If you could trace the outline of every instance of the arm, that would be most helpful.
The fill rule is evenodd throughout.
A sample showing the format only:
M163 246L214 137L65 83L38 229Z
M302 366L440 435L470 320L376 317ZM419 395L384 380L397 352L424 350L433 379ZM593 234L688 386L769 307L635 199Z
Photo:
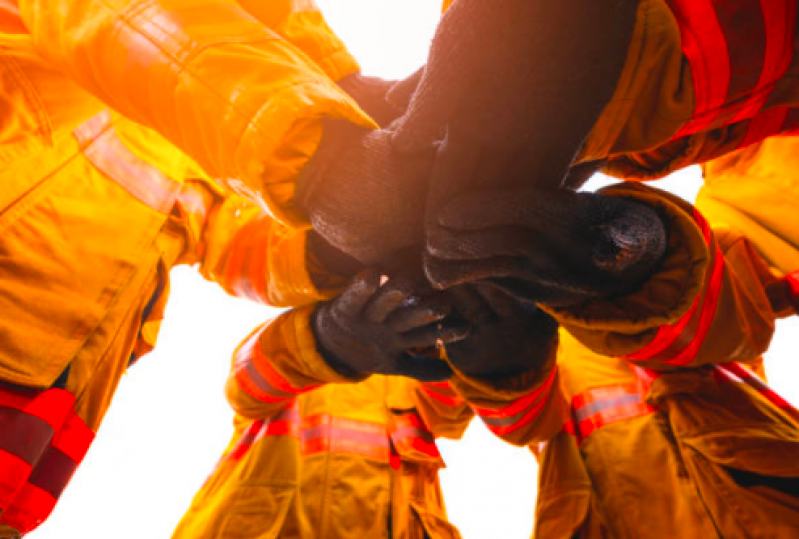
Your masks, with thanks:
M199 272L207 279L217 283L232 295L279 307L295 307L328 299L345 285L345 279L327 271L309 255L306 239L309 233L285 227L259 208L241 197L225 192L209 180L191 180L184 182L169 224L185 237L178 263L197 264Z
M314 305L289 311L256 329L236 350L233 357L231 372L226 384L226 396L233 409L241 416L252 419L262 419L273 415L292 403L297 396L326 383L334 382L343 383L351 381L330 368L316 350L316 344L310 329L310 318Z
M724 231L714 232L699 212L679 198L639 185L630 184L610 188L604 193L630 197L655 207L668 224L669 237L666 255L656 272L638 289L624 296L589 302L573 307L549 310L560 323L587 347L601 354L626 358L643 367L665 369L754 359L765 351L773 333L775 318L786 311L774 312L766 290L777 280L746 239Z
M155 2L115 0L22 0L19 7L40 54L108 105L136 121L153 128L197 161L208 173L270 211L278 219L295 227L306 226L304 216L293 208L294 180L317 146L322 134L322 117L341 118L369 128L375 125L335 83L303 53L230 0L208 0L200 3L188 0L162 0Z

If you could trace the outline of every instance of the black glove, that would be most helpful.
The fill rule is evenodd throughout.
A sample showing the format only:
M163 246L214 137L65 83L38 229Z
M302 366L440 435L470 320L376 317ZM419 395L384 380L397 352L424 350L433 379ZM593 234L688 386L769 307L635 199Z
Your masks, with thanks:
M451 309L444 295L432 291L428 286L420 285L420 280L395 276L381 286L381 275L375 270L365 270L357 275L343 294L333 301L320 304L312 317L312 326L319 352L332 368L344 376L355 379L372 374L400 375L423 380L444 380L452 374L449 366L436 356L436 346L451 343L464 338L469 330L462 325L452 326L445 323L444 319ZM434 353L422 353L425 349Z
M515 190L474 192L456 196L436 216L438 226L428 237L425 269L431 282L442 289L460 283L486 279L518 297L550 305L570 305L592 298L623 294L637 287L655 270L665 251L667 240L665 225L656 211L645 205L626 198L558 189L553 191Z
M397 106L396 102L390 101L387 97L390 90L403 81L398 82L363 75L359 73L353 73L338 81L339 86L380 126L386 126L398 117L404 113L406 106Z
M328 120L325 124L323 138L316 153L300 175L297 186L297 202L308 217L315 230L332 245L366 265L375 265L384 261L398 250L423 244L425 202L432 154L402 155L396 152L391 142L391 132L386 130L366 130L340 120Z
M625 60L635 21L638 0L623 0L612 2L501 0L456 0L444 14L432 42L425 72L397 129L395 142L400 150L411 153L430 147L446 132L437 179L443 183L454 182L453 186L522 185L553 188L560 185L570 164L600 113L613 94Z
M409 155L434 148L438 149L431 175L426 214L426 235L435 234L438 224L435 216L451 197L468 190L522 188L555 189L567 184L566 177L573 160L614 91L622 69L634 23L638 0L610 2L511 0L456 0L444 15L433 40L426 69L404 117L398 119L394 141L398 150Z
M517 375L537 369L543 371L549 368L555 359L557 347L557 323L532 303L520 302L488 283L472 283L454 287L449 292L455 307L455 316L470 324L471 328L468 338L446 345L447 356L452 365L466 375L486 379L500 379Z

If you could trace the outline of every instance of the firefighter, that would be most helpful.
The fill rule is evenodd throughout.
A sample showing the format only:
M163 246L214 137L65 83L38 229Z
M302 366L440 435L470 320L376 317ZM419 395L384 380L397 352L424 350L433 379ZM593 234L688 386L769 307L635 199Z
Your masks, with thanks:
M665 256L660 277L655 277L633 296L592 302L577 307L549 309L560 323L558 352L539 356L537 370L500 379L470 376L459 365L476 363L471 354L459 358L456 342L447 348L456 375L450 383L470 402L492 432L515 444L529 444L541 463L535 530L536 537L792 537L799 523L799 470L793 458L799 442L799 413L764 384L761 355L767 349L777 318L794 315L799 311L795 269L797 251L793 223L793 162L797 142L790 137L773 139L706 165L706 181L695 208L675 197L660 193L661 211L689 218L695 231L670 226L671 240L706 250L701 290L674 323L648 331L647 303L671 296L682 285L672 270L692 264ZM627 185L610 188L636 196L656 195L640 186ZM516 387L517 394L508 394L507 387ZM530 354L519 347L516 354Z
M333 538L379 537L453 539L461 536L447 520L437 474L443 463L435 444L436 437L460 438L473 415L469 406L443 383L375 374L395 360L415 361L407 350L428 343L427 334L438 335L435 326L449 310L438 298L420 299L418 287L397 286L398 277L381 286L377 272L358 274L351 285L333 302L291 310L254 331L235 351L226 394L237 415L232 441L174 533L173 538L213 538L271 536L288 539L304 537ZM447 342L464 336L453 330ZM448 392L445 398L427 391Z
M201 273L233 294L274 305L295 306L327 299L346 282L346 259L340 257L329 267L326 244L309 231L286 228L257 206L226 190L192 159L154 131L112 110L63 73L70 68L41 58L14 2L2 2L0 12L0 54L2 126L0 130L0 157L3 192L0 202L2 216L0 312L0 537L16 537L36 527L47 517L96 434L123 372L154 345L167 298L169 269L177 264L197 264ZM295 14L287 8L272 23L290 34L379 119L393 109L381 99L389 83L357 74L357 65L328 30L318 12ZM319 101L308 109L345 114L371 125L371 121L316 63L251 17L242 17L241 31L256 40L268 35L276 56L290 57L281 84L302 79ZM288 127L290 111L303 115L288 104L278 106L275 134ZM179 121L162 110L154 116L191 131L188 111ZM103 11L98 5L80 14L86 20ZM293 158L286 156L271 163L281 169ZM182 97L171 104L187 103Z

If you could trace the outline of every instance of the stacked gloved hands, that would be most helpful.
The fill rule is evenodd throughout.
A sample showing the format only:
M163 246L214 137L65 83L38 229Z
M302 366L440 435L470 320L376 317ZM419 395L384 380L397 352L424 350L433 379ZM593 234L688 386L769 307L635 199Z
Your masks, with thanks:
M328 121L318 150L298 181L297 202L322 238L356 262L391 274L404 252L415 251L430 284L449 293L434 295L426 282L395 277L381 287L376 272L359 275L341 298L319 308L314 325L323 355L341 372L351 376L373 372L402 374L422 379L436 379L448 375L447 366L432 355L408 352L444 344L453 366L467 374L491 377L521 372L538 363L555 338L555 323L533 305L564 305L625 293L637 287L657 267L666 247L666 229L656 211L629 199L573 191L589 177L596 166L571 167L577 151L615 88L638 4L633 0L618 2L614 8L571 0L556 2L457 0L441 20L426 67L398 84L357 76L340 83L385 128L371 131L344 122ZM570 20L568 25L551 23L560 17Z

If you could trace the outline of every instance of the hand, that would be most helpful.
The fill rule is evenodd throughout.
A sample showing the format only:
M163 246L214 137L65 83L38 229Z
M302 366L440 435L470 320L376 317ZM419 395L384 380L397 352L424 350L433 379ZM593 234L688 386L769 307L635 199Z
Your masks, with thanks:
M384 263L395 251L422 244L426 193L432 154L421 154L410 156L398 154L393 148L390 131L384 130L369 131L342 121L328 121L318 150L298 179L297 203L308 217L315 230L332 245L365 265Z
M499 379L518 375L535 369L546 370L555 358L557 346L557 323L532 303L520 302L488 283L472 283L457 286L448 291L455 306L455 315L470 323L471 328L468 338L445 345L448 359L455 368L467 375L487 379Z
M400 375L427 381L447 379L452 373L447 364L434 355L415 353L411 350L435 349L437 344L449 344L465 337L469 329L462 326L449 326L443 321L451 309L442 294L435 293L420 280L403 277L394 277L381 286L381 276L376 270L365 270L357 275L342 295L333 301L321 304L314 313L312 324L319 352L333 369L345 376L353 379L371 374Z
M432 43L426 69L405 115L397 123L394 142L398 150L409 155L437 148L428 201L428 222L451 197L468 190L491 188L522 188L555 189L563 186L570 166L617 86L636 18L638 0L622 0L613 3L570 0L547 2L524 0L456 0L443 16Z
M427 241L424 269L432 283L443 289L460 283L486 279L517 297L549 305L569 305L592 298L623 294L635 288L652 273L664 254L666 245L666 228L656 211L645 205L626 198L558 189L549 191L533 190L497 190L466 193L453 198L439 213Z
M381 79L376 77L365 76L358 72L349 75L340 80L338 84L379 126L384 127L390 124L405 112L424 71L423 67L406 78L398 81Z

